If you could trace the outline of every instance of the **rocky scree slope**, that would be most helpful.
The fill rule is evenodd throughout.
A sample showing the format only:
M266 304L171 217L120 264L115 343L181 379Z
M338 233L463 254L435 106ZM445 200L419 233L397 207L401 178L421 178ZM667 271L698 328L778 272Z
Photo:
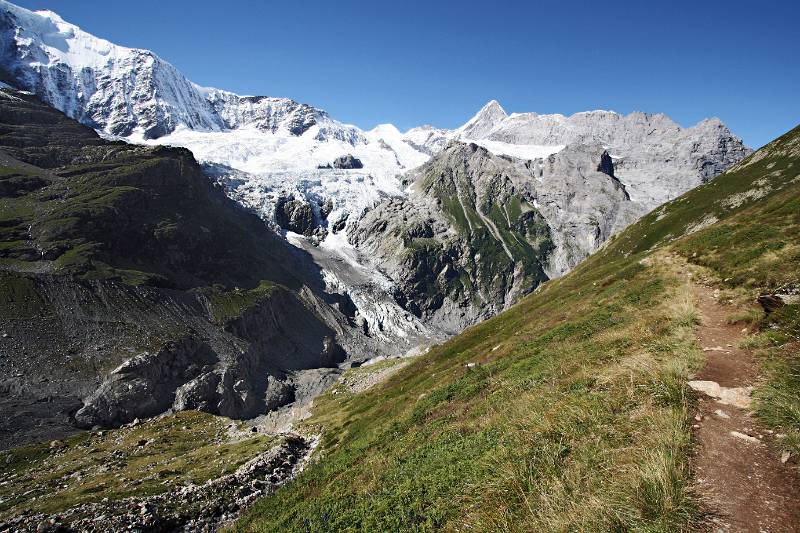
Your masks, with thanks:
M749 331L747 346L755 349L764 379L754 392L756 413L775 435L773 453L786 458L784 468L796 471L800 430L797 371L800 360L798 237L800 230L800 126L763 148L722 175L668 203L633 224L566 275L548 282L505 312L468 329L415 360L382 383L357 394L341 389L318 400L307 427L324 431L319 453L324 459L312 465L289 486L258 503L237 525L237 531L277 531L290 527L325 530L469 530L492 531L631 530L668 531L705 529L709 511L695 493L690 464L692 453L693 396L686 383L704 363L698 332L693 280L701 277L718 288L720 302L731 306L731 319ZM781 301L770 313L753 312L758 295Z
M103 140L97 134L26 94L4 89L0 91L0 343L2 421L0 444L7 445L75 431L74 426L114 426L171 409L198 409L231 417L251 417L294 399L289 373L311 368L334 367L345 358L345 349L354 356L378 353L383 349L354 326L352 304L341 296L325 294L320 274L302 254L267 229L259 218L242 209L204 176L199 165L185 149L150 148Z

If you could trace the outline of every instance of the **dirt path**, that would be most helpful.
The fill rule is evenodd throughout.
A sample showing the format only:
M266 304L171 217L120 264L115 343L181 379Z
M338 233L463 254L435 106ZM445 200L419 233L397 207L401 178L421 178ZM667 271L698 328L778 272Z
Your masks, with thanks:
M737 346L745 333L740 326L726 324L731 310L719 304L712 289L697 285L696 289L702 320L699 335L701 345L707 357L707 365L689 385L701 394L694 429L697 446L694 466L697 485L710 513L709 529L716 532L800 532L800 483L788 465L782 464L774 436L760 425L750 410L750 393L758 378L758 368L751 354Z

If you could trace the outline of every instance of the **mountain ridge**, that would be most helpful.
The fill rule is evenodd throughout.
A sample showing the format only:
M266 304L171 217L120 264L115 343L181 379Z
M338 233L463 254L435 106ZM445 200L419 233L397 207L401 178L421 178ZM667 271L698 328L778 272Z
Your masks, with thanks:
M196 85L151 51L120 47L90 35L50 13L33 13L3 1L0 5L0 66L5 78L110 138L157 150L163 145L187 148L209 177L239 204L259 215L279 237L301 250L327 296L346 304L347 316L371 342L385 342L392 352L411 352L503 310L544 281L564 274L608 239L650 209L709 179L747 155L748 150L719 120L684 129L662 114L591 112L570 115L507 114L493 99L459 129L416 128L402 133L393 126L379 126L367 132L334 120L324 111L289 99L241 95ZM184 235L169 224L157 234L164 241L203 242L202 223L192 230L198 235ZM92 249L74 253L73 265L93 265ZM136 277L141 270L126 267L122 276ZM337 161L359 162L341 169ZM61 257L58 243L49 253ZM59 156L49 147L45 158ZM509 210L498 198L513 202Z

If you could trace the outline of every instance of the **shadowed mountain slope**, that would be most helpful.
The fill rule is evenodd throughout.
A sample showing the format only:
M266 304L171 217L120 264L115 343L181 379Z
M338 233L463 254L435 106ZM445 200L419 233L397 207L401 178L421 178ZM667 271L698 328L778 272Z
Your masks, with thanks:
M0 364L3 374L0 395L4 415L0 437L1 446L73 432L76 426L113 426L166 411L193 408L234 417L251 417L294 399L288 373L309 368L334 367L345 358L343 343L354 353L375 353L362 348L371 342L351 326L347 301L322 293L320 276L310 262L212 184L186 149L150 148L103 140L94 132L26 94L4 89L0 93L0 338Z

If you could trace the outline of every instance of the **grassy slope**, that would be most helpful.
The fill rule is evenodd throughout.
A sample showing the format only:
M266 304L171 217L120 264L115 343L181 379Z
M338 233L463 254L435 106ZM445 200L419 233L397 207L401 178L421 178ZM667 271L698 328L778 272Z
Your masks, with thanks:
M787 305L769 316L752 307L753 297L766 292L800 292L800 126L771 143L721 178L689 193L663 210L649 215L630 232L623 233L614 248L624 253L632 253L686 231L696 221L712 217L720 222L694 232L676 242L672 248L693 263L709 269L720 281L720 286L730 298L722 297L733 306L730 320L748 323L759 331L745 341L761 362L765 383L756 393L758 412L765 423L787 436L782 447L800 455L800 305ZM737 305L746 309L736 311Z
M149 148L105 141L92 131L28 95L0 90L0 269L46 271L90 279L116 279L124 282L183 289L215 285L252 288L265 279L297 289L302 285L287 265L291 255L277 237L254 215L246 212L210 183L188 150L159 147Z
M115 500L135 495L140 496L155 494L188 483L199 484L233 471L240 465L273 446L275 439L261 435L250 436L242 440L232 439L227 435L231 420L202 413L187 411L163 418L148 420L137 426L101 432L82 433L57 442L52 448L48 443L34 444L0 452L0 476L6 483L0 484L0 517L15 515L26 509L36 512L58 513L72 506L105 498Z
M700 266L732 293L747 298L766 288L798 286L797 232L800 227L800 149L800 129L796 129L731 171L645 217L564 278L550 282L509 311L468 330L408 366L381 385L360 394L329 394L318 401L308 429L325 432L319 462L305 471L296 482L260 502L236 526L243 531L303 530L308 531L450 531L613 530L672 531L691 528L698 514L689 486L688 455L690 448L689 416L691 399L684 385L692 369L703 363L695 338L695 303L686 281L686 259ZM788 432L787 443L794 442L800 428L800 389L796 307L788 306L760 325L776 324L752 339L761 348L768 382L759 392L759 409L767 423ZM465 368L467 362L481 363L474 369Z

